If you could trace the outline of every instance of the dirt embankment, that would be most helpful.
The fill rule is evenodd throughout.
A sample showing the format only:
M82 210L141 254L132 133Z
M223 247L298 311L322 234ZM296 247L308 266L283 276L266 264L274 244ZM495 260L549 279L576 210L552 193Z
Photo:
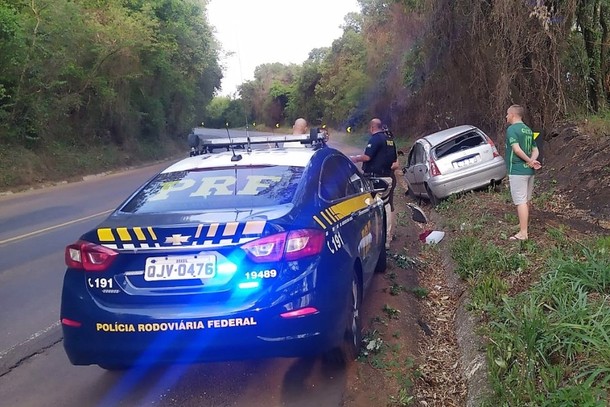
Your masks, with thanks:
M545 135L542 147L544 168L539 172L538 179L542 186L538 189L544 193L552 193L561 194L566 210L575 210L579 213L578 217L608 227L610 218L610 134L588 134L582 127L570 124L553 129Z

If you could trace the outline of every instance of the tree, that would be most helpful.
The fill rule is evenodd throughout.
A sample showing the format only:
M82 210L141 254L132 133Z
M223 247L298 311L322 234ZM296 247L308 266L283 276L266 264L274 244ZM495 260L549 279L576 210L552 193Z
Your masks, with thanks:
M601 0L577 1L576 20L578 25L582 33L584 41L584 46L589 60L588 85L588 98L592 111L597 112L605 105L605 101L602 80L602 49L607 47L602 40L603 34L602 30L607 23L604 19L606 13L602 13L602 7ZM606 38L608 37L606 29Z

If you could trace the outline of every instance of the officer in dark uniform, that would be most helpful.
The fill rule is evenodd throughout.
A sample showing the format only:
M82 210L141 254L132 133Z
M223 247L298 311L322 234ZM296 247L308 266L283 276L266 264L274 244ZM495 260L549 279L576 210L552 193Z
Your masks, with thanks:
M386 206L386 249L389 249L389 244L392 239L393 211L393 193L395 185L395 179L394 172L398 167L396 147L392 133L388 130L383 128L381 120L377 118L373 118L370 123L369 130L371 134L367 145L363 154L349 157L354 163L363 162L362 169L365 175L384 179L389 185L388 191L389 197Z

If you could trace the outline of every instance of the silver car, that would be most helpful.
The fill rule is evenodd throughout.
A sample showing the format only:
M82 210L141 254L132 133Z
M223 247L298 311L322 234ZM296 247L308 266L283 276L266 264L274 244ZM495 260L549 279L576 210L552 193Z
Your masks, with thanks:
M425 197L434 205L438 204L440 200L456 193L478 189L486 186L499 184L506 175L506 168L504 159L499 153L493 142L482 130L470 125L462 125L428 135L417 140L412 147L408 155L407 165L402 169L409 188L408 193L413 197Z

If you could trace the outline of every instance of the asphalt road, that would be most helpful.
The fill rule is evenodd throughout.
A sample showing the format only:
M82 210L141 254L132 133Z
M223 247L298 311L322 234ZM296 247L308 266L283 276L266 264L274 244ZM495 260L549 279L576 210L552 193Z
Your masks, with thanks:
M189 365L114 373L107 372L96 366L76 367L71 365L64 353L61 341L61 329L58 321L61 288L64 269L64 248L98 223L136 188L171 162L157 164L110 175L87 177L84 181L20 193L0 196L0 404L8 406L122 406L145 405L172 406L340 406L346 379L345 371L324 365L318 360L290 359L274 359L258 361ZM332 145L352 154L360 150L330 141ZM239 132L232 131L232 135L239 136Z

